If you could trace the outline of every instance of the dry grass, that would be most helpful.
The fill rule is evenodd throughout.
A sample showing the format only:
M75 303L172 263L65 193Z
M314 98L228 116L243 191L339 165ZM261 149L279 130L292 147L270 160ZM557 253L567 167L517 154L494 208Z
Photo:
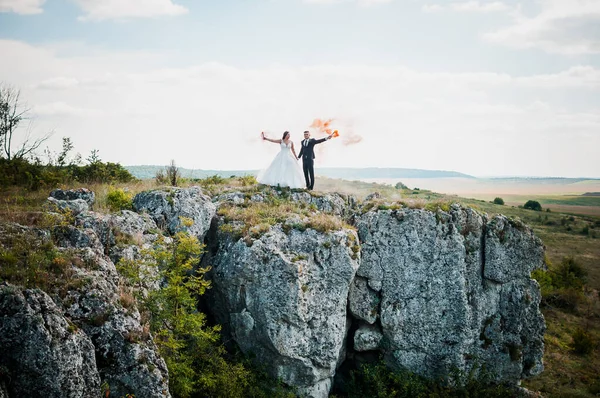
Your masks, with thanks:
M310 228L321 232L336 231L345 228L353 228L338 217L333 215L322 213L309 206L302 205L291 201L275 198L275 200L266 203L260 202L246 202L240 205L230 204L223 204L217 214L223 217L226 223L221 226L221 230L232 234L237 238L244 236L248 237L257 238L269 231L271 227L277 224L282 224L287 233L292 229L304 230ZM295 223L289 223L289 219L300 219Z

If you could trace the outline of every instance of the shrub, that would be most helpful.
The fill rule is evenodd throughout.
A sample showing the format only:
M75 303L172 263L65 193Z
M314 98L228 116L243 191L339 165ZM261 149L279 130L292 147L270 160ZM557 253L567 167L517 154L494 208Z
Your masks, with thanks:
M255 176L251 175L247 175L238 178L239 181L242 186L250 186L258 184L257 180L256 180Z
M505 204L503 199L499 197L496 197L493 201L493 203L499 205L503 205Z
M510 387L494 384L490 375L483 371L477 372L473 370L468 374L457 371L447 380L429 380L406 370L392 370L386 367L383 361L375 364L364 364L357 370L351 371L349 381L340 393L352 398L372 397L421 398L469 397L510 397L515 396L515 392Z
M134 181L136 179L123 167L117 163L104 163L99 161L95 163L82 166L76 164L72 164L64 166L58 166L49 164L45 165L38 160L34 161L30 161L25 159L13 159L9 160L0 158L0 186L4 187L13 186L20 186L35 190L45 187L54 187L60 184L66 184L75 181L86 183L122 183Z
M542 211L542 207L540 203L536 201L532 200L528 200L523 207L524 209L528 209L536 211Z
M574 352L580 355L586 355L592 352L595 348L595 342L591 334L583 329L579 328L574 332L572 336L573 340L572 347Z
M106 202L111 211L130 210L132 209L133 204L132 200L133 198L131 193L127 192L120 188L116 189L110 190L106 197Z
M395 184L395 188L398 189L409 189L408 187L401 182L399 182Z
M565 257L559 266L555 268L549 264L549 271L536 270L532 273L532 277L537 280L541 287L542 299L542 304L553 306L570 311L576 311L580 303L585 300L583 289L586 279L587 273L579 263L572 257Z
M591 234L589 232L589 226L587 225L585 226L584 226L580 232L583 235L587 235Z

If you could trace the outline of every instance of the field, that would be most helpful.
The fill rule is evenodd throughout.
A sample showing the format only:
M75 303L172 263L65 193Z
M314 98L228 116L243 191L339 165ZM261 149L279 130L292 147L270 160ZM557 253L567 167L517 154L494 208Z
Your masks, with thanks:
M492 215L500 213L515 218L519 218L530 226L545 244L550 273L556 273L565 257L573 257L587 274L584 288L577 291L567 290L558 292L559 296L573 304L570 308L554 304L550 299L545 300L542 310L547 322L545 362L546 369L541 375L523 382L524 386L535 391L539 391L546 397L595 397L600 395L600 357L598 346L600 339L600 202L599 196L581 196L582 193L600 191L597 182L562 185L561 192L556 184L550 187L546 184L520 185L520 192L515 192L513 185L498 184L495 188L488 191L457 195L453 190L450 194L438 193L424 189L427 185L420 184L420 189L398 189L391 185L359 181L349 181L318 177L316 187L317 191L336 192L355 195L360 201L373 192L379 192L384 200L399 200L419 207L431 202L458 202ZM31 192L16 188L0 191L0 220L36 225L40 222L42 206L49 192L43 190ZM115 186L96 185L87 187L97 192L96 210L107 211L106 195ZM118 186L134 193L157 186L151 179ZM576 334L582 329L590 339L583 342L591 349L586 353L578 353L576 349ZM526 210L520 207L528 200L537 200L543 206L543 211ZM505 205L489 203L496 197L503 197ZM458 188L458 181L445 181L440 184ZM407 185L416 188L413 181L403 181ZM572 191L576 185L580 191ZM536 191L536 186L544 188ZM505 187L511 187L503 193Z

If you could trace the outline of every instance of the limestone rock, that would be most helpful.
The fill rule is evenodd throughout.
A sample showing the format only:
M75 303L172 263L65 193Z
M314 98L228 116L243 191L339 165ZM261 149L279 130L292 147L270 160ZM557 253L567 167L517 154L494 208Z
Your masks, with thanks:
M198 237L199 241L203 241L216 211L216 206L212 203L211 198L203 194L199 187L193 187L189 188L170 188L168 191L164 190L158 190L143 192L135 196L133 202L134 208L137 212L144 213L148 213L159 227L164 228L170 233L173 234L183 229L187 229L189 233ZM181 217L190 218L193 222L192 227L185 227L181 221Z
M369 325L361 325L356 331L354 337L354 349L360 352L365 351L376 350L380 348L381 340L382 342L383 335L377 326Z
M474 366L484 366L501 381L517 383L521 378L537 374L542 371L544 321L539 309L540 292L536 282L530 279L529 272L542 264L543 246L526 226L514 227L499 215L488 222L487 217L472 210L453 205L449 212L412 209L370 211L359 217L357 223L361 244L361 266L356 274L367 279L368 286L380 294L379 319L375 324L381 328L386 344L384 352L390 365L403 367L428 377L447 376L453 367L467 372ZM364 295L362 282L361 289L353 289L350 298L351 309ZM362 320L362 312L354 310L353 314Z
M53 211L64 212L68 211L75 215L79 214L85 211L89 210L89 206L87 202L82 199L66 200L59 200L53 197L48 197L46 207Z
M291 200L297 203L302 203L306 205L313 206L319 211L340 216L345 214L348 208L346 198L339 194L335 193L317 194L306 192L292 192L290 195Z
M378 293L369 287L367 279L357 276L352 283L350 290L348 304L349 302L349 309L351 313L355 318L360 319L372 324L377 320L380 299Z
M496 216L488 225L485 241L485 261L484 276L488 279L501 283L505 283L517 279L528 278L531 272L535 269L543 267L543 246L540 240L534 235L532 231L521 223L512 221L503 216Z
M234 240L219 232L218 240L219 245L214 256L206 261L214 267L211 273L213 288L209 291L210 309L219 323L226 327L225 333L230 334L244 353L254 355L259 363L268 364L268 369L273 376L280 378L288 385L298 387L301 394L313 397L328 397L332 377L338 364L344 358L344 347L347 330L346 304L349 288L359 263L350 247L356 240L356 234L352 229L323 233L310 229L303 232L292 230L288 236L278 224L248 246L243 240Z
M70 201L80 199L85 201L89 206L93 205L95 198L95 193L85 188L79 188L81 189L67 190L57 189L52 191L50 194L50 197L60 200L65 201Z
M29 397L54 397L58 398L69 397L97 397L100 389L100 378L96 365L93 345L88 336L67 320L49 296L40 290L23 290L13 286L5 285L0 287L0 344L2 351L0 358L0 366L3 370L3 378L6 382L4 394L0 392L0 396Z
M64 301L65 312L75 324L83 330L91 339L95 347L97 366L102 379L108 382L112 395L123 396L127 394L152 398L169 397L168 386L168 372L164 360L160 357L149 333L142 324L140 315L133 303L127 304L125 292L120 288L118 275L114 265L109 259L99 255L95 251L88 248L87 252L82 253L84 264L94 264L93 269L75 268L76 277L86 281L84 285L70 290Z

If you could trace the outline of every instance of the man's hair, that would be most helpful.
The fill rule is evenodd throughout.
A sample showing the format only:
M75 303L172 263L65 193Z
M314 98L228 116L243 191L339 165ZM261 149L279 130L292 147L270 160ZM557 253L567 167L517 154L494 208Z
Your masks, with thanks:
M304 131L304 134L309 134L309 131Z

